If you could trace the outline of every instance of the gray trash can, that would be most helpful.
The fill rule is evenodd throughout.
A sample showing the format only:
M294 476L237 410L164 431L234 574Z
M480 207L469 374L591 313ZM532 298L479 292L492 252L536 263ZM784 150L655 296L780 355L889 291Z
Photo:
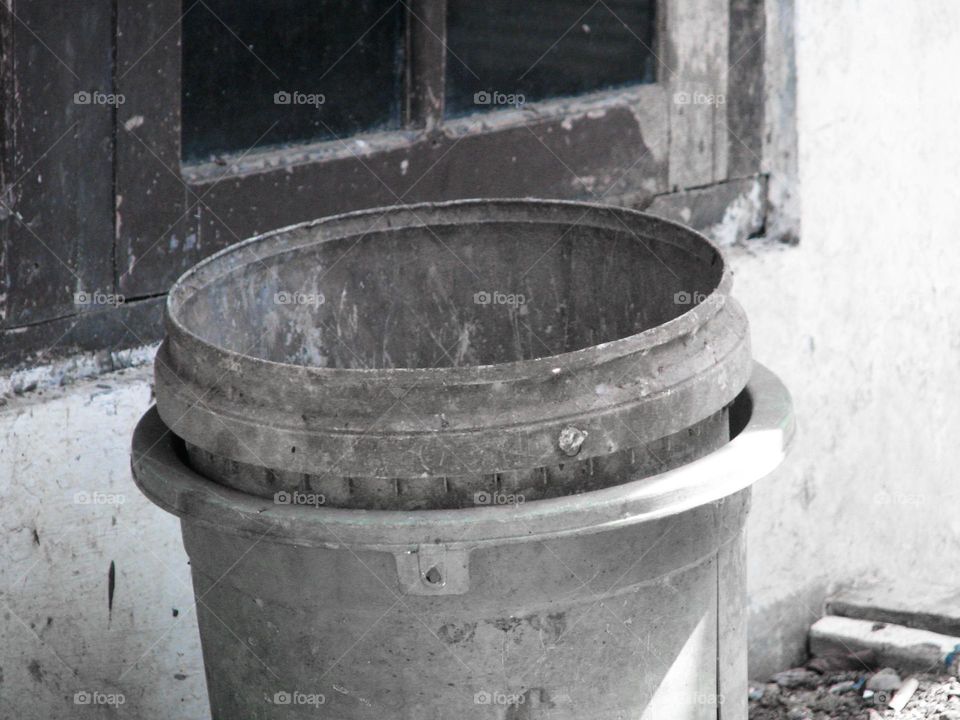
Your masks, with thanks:
M777 466L794 433L789 396L774 376L751 361L746 318L730 295L730 273L717 248L689 229L633 211L575 203L531 201L471 201L367 211L294 226L241 243L196 266L179 280L168 297L166 338L156 358L157 403L134 432L133 469L137 484L158 505L180 516L193 574L213 718L615 718L665 714L674 718L746 717L743 532L751 484Z

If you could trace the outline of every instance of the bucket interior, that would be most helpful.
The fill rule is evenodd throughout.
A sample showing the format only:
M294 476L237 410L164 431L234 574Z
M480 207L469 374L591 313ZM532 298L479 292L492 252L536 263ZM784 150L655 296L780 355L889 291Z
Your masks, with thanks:
M172 312L188 331L221 348L270 361L328 368L427 368L499 364L561 354L636 334L679 316L712 292L722 279L723 262L706 243L698 254L671 242L622 229L556 222L488 222L373 229L364 233L304 245L243 264L183 294Z

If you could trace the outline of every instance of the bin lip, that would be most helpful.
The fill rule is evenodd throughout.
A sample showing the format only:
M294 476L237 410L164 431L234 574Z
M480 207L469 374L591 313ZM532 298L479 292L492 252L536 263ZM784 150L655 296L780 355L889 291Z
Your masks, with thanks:
M131 463L135 483L154 504L185 519L228 533L282 544L409 552L421 545L442 545L450 549L536 540L589 533L669 516L728 497L771 473L781 463L793 443L796 429L791 396L776 374L755 362L751 379L737 400L741 412L750 414L739 433L722 448L683 466L650 477L576 495L532 501L521 505L414 511L358 510L280 504L219 485L196 473L184 462L179 441L161 420L155 406L145 413L134 432Z
M187 342L221 355L233 366L272 367L287 373L293 371L328 381L356 379L366 381L382 379L419 382L431 379L449 382L479 383L526 377L548 364L567 372L596 365L654 347L691 332L705 323L722 308L732 289L732 272L721 249L704 235L685 225L633 209L592 202L523 198L495 199L458 200L434 203L427 202L362 210L301 222L260 234L216 252L184 272L173 284L165 302L165 323L168 339ZM424 225L430 225L429 220L422 220L416 212L449 213L457 210L516 211L551 208L582 212L574 226L589 213L611 213L621 217L634 217L652 225L672 229L696 240L713 251L721 264L720 279L703 300L668 321L634 334L571 351L524 360L454 367L332 368L281 362L241 353L212 342L188 327L179 316L179 309L190 296L212 280L234 270L230 264L217 273L217 266L226 263L230 257L254 246L302 229L332 225L368 217L410 213ZM212 273L211 277L199 282L205 273ZM624 228L639 238L629 227L623 224Z

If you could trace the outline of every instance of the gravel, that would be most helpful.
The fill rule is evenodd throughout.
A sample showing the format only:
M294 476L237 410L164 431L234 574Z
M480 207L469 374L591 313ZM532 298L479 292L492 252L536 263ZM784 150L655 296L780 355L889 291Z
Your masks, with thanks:
M752 683L750 689L749 720L874 720L878 716L883 719L894 718L898 720L960 720L960 683L957 678L946 675L918 674L912 675L919 680L919 688L902 711L897 714L877 699L891 696L892 692L880 688L892 688L894 678L906 680L909 676L887 667L877 672L863 672L849 671L818 674L803 668L796 668L775 674L768 683ZM877 692L866 689L868 684L879 688Z

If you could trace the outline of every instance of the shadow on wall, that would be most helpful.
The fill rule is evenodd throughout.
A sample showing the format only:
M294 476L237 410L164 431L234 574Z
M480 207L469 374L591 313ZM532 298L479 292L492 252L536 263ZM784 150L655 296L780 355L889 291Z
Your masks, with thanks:
M802 587L791 596L761 607L753 603L749 607L749 678L757 680L765 680L774 673L788 667L800 666L807 658L807 630L822 614L824 599L829 591L824 582L817 582L807 587Z

